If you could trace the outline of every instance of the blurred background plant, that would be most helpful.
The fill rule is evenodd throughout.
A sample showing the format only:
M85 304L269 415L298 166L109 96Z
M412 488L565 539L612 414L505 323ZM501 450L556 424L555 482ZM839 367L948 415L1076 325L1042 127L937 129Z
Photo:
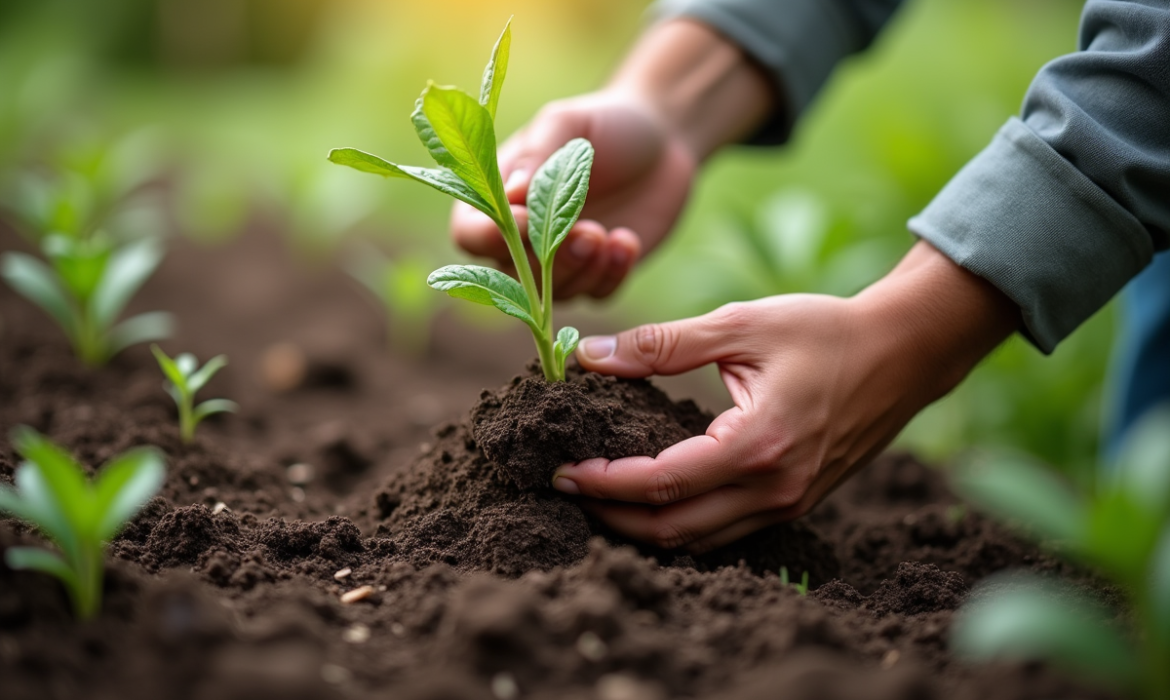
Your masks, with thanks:
M166 192L170 227L208 243L228 241L257 216L272 220L312 264L345 264L350 238L366 237L379 248L450 260L445 198L332 169L323 157L332 145L358 144L408 160L425 156L405 116L426 79L475 85L482 52L505 17L515 14L516 40L505 100L497 121L507 133L547 101L600 86L645 22L645 3L616 0L391 2L387 0L6 0L0 12L0 191L10 219L82 222L118 201L132 213L133 193ZM1034 72L1048 59L1075 49L1080 0L911 0L871 51L843 65L784 149L731 149L708 165L676 236L650 259L615 298L599 306L579 301L576 309L613 328L701 313L728 301L797 290L849 295L881 275L912 242L904 225L1018 107ZM1066 468L1079 482L1092 481L1113 313L1101 312L1047 359L1016 338L994 354L965 385L912 422L899 442L939 460L970 444L1000 444L1025 450ZM406 303L388 314L434 313ZM78 178L90 182L88 198L74 192ZM143 186L160 175L166 187Z

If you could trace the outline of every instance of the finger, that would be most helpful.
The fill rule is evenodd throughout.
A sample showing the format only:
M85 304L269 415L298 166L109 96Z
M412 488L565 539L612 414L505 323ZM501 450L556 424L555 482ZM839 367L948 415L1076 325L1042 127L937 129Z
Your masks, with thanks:
M510 202L524 202L528 186L534 173L553 153L572 139L583 135L585 124L583 115L571 112L560 111L540 115L521 133L509 140L501 150L499 160L505 180L505 190Z
M783 511L761 513L744 518L722 529L692 541L686 545L686 549L693 554L702 554L720 548L771 525L791 519Z
M555 256L554 266L556 282L555 289L557 299L567 299L590 290L599 278L604 275L609 263L608 239L604 227L596 221L578 221Z
M580 503L581 507L620 534L667 549L673 549L706 540L713 533L719 533L743 520L745 512L750 513L755 506L752 494L742 487L726 487L699 497L663 507L642 506L584 499Z
M603 275L589 292L593 297L599 299L607 297L612 294L631 271L635 263L640 259L642 252L642 243L640 238L631 230L627 228L618 228L611 233L608 245L610 264Z
M577 357L581 365L588 370L624 377L643 377L651 375L670 375L685 372L722 359L728 352L728 344L732 342L721 316L707 314L699 317L658 324L649 324L611 336L591 336L582 340L577 351Z
M507 246L494 221L484 214L467 204L459 202L453 205L450 222L450 228L453 240L460 248L473 255L491 258L502 261L508 257Z
M735 449L725 443L734 437L702 435L687 439L664 450L655 457L639 456L610 460L598 458L560 466L554 474L552 486L561 492L593 498L656 505L669 504L703 494L733 482L737 477Z

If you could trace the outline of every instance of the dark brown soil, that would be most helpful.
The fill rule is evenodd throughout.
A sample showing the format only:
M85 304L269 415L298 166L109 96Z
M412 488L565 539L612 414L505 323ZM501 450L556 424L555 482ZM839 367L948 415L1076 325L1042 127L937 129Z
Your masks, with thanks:
M550 470L564 461L599 455L647 454L702 429L707 418L691 405L670 403L650 385L575 373L573 381L551 390L528 374L475 397L508 377L507 365L529 346L523 334L475 341L476 355L461 355L467 335L439 318L426 360L391 357L383 348L380 315L343 276L291 260L271 236L252 234L226 248L208 251L180 241L136 305L176 311L183 331L166 349L229 355L232 363L205 391L240 401L242 412L204 425L194 445L182 446L150 354L136 347L96 373L74 363L55 328L7 290L0 292L0 430L23 422L47 433L91 467L134 444L158 444L168 455L169 476L162 492L112 545L104 609L93 622L75 623L60 585L40 575L0 568L0 697L10 700L57 698L218 700L372 698L431 700L538 698L605 700L688 698L938 700L1113 697L1033 664L970 669L949 656L946 637L954 611L979 579L1010 566L1072 577L1072 572L956 502L938 473L903 455L886 455L843 487L801 523L772 528L698 559L626 545L546 486ZM262 381L261 358L277 342L293 343L316 368L293 389L278 393ZM38 539L16 521L0 519L0 549ZM779 581L778 567L811 574L814 590L805 597ZM10 481L16 459L6 438L0 438L0 480ZM508 346L499 367L483 364L484 346ZM366 585L370 595L345 605L340 595ZM597 420L597 427L578 433L582 419ZM1 233L0 248L21 244Z

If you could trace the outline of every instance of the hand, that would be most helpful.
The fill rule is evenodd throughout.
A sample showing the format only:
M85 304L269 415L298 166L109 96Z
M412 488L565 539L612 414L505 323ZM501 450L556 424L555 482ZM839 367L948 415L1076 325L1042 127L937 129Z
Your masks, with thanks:
M667 548L685 547L697 553L720 547L763 527L804 514L887 445L918 411L948 391L1018 324L1018 309L993 286L950 262L931 246L920 242L892 274L852 299L813 295L787 295L728 305L698 318L641 327L612 337L585 338L577 352L581 364L591 370L627 377L680 373L715 362L736 406L717 417L705 433L666 449L655 457L587 460L558 468L552 485L562 492L582 495L581 506L620 533Z
M500 148L499 162L520 231L526 237L527 211L524 204L531 175L553 152L574 137L590 139L596 151L588 198L581 218L555 256L554 289L556 298L568 298L581 294L603 299L616 289L642 254L656 246L674 225L686 201L697 164L689 149L628 92L611 90L551 103ZM451 228L455 242L470 253L495 259L504 270L511 270L511 259L502 237L491 219L468 205L458 202L452 211Z

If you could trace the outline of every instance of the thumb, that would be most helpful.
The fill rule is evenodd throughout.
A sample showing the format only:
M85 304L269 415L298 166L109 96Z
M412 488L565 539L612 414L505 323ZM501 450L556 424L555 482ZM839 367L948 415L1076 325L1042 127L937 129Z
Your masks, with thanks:
M682 373L722 359L729 354L729 335L715 315L709 314L699 317L664 323L643 325L614 336L593 336L582 339L576 353L579 362L587 370L623 377L643 377L651 375L670 375Z

